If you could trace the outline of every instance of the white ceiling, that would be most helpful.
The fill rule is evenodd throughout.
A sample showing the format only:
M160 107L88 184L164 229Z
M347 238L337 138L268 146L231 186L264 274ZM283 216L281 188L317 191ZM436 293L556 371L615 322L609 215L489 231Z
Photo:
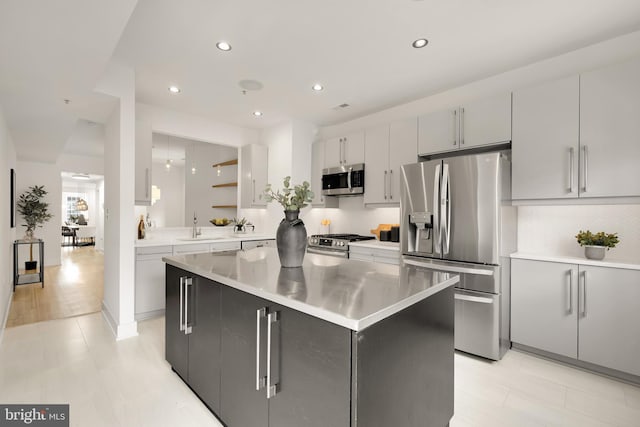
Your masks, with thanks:
M636 0L421 0L269 0L212 1L208 0L138 0L101 1L97 0L69 0L45 1L3 0L0 21L0 99L20 158L49 159L64 148L79 118L102 122L113 104L91 92L109 59L135 67L137 101L253 128L263 128L294 117L322 126L341 122L395 105L640 29L640 1ZM259 80L265 88L243 95L237 82L244 79ZM418 37L429 38L429 46L413 50L409 44ZM218 40L227 40L234 48L228 53L214 48ZM320 82L327 88L318 94L310 89L314 82ZM180 86L183 92L173 96L167 89L172 84ZM337 112L334 107L345 102L352 105ZM251 114L257 108L265 113L260 119ZM74 99L70 106L61 102L65 97Z

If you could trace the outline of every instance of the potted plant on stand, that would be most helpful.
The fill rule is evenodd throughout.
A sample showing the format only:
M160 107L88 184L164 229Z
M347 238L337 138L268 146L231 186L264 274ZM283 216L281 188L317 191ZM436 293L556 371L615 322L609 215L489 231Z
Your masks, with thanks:
M306 229L302 220L298 218L301 209L311 202L314 196L309 184L306 180L300 185L296 185L292 187L290 183L291 177L288 176L283 179L283 189L274 192L268 183L264 191L265 200L268 202L275 200L279 202L284 209L285 218L281 222L277 230L276 237L276 243L281 265L283 267L298 267L302 266L306 248L307 240L307 234Z
M609 234L602 232L593 233L588 230L584 231L581 230L575 237L580 245L585 247L585 257L589 259L600 260L604 259L605 251L615 247L620 242L616 232Z
M21 224L26 227L25 234L25 240L30 241L34 241L34 232L36 227L40 227L52 218L52 214L48 213L48 203L41 201L47 193L43 186L36 186L31 187L26 191L20 195L16 205L18 213L24 218L25 224ZM29 261L25 261L25 270L35 270L38 262L33 260L33 242L29 249L30 254Z

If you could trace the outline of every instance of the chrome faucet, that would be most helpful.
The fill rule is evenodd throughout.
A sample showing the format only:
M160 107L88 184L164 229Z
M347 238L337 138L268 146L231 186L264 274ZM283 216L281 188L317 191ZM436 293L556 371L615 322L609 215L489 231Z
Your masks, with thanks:
M197 219L196 212L194 211L193 219L192 238L197 238L200 234L201 236L201 228L199 231L197 228L197 224L198 220Z

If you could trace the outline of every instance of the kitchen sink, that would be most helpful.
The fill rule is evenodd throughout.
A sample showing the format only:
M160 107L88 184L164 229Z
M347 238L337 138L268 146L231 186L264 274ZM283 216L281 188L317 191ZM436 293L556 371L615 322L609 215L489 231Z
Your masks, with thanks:
M223 236L215 237L211 237L207 236L203 237L201 236L197 236L199 237L178 238L175 240L182 241L204 241L217 240L224 239L227 238Z

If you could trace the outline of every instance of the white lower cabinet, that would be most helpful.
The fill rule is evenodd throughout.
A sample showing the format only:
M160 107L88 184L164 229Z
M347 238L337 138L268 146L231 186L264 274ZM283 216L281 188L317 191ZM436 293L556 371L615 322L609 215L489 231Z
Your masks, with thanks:
M637 330L640 323L640 271L636 270L521 259L513 259L511 266L511 339L514 344L519 344L634 375L640 376L640 335Z
M135 316L136 320L140 320L156 316L162 314L165 308L165 264L162 260L163 257L172 255L172 246L168 245L166 246L140 247L136 249L135 282Z

